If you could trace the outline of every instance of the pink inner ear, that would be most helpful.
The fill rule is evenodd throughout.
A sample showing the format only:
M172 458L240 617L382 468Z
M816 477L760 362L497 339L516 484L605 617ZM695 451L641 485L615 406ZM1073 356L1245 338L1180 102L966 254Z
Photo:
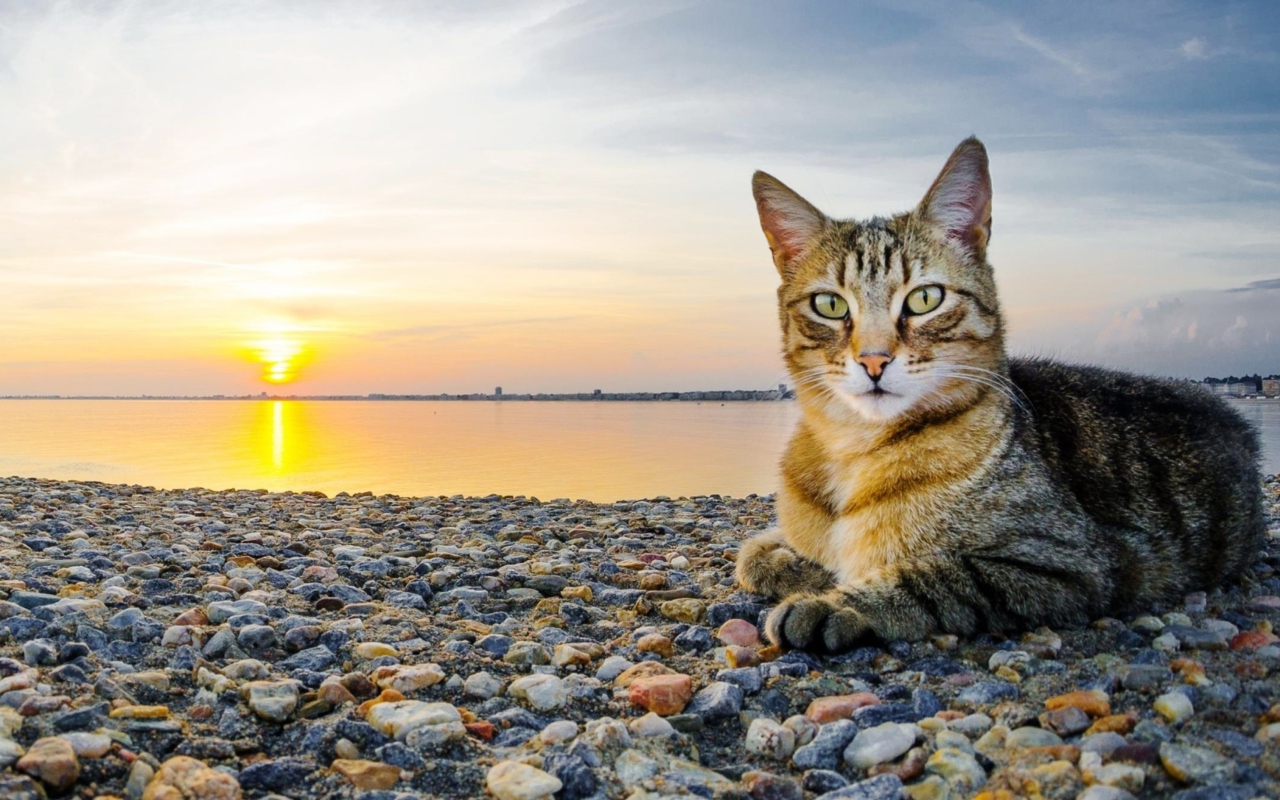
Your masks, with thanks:
M811 239L818 234L822 226L822 218L803 201L796 198L779 197L768 191L757 200L761 224L771 249L788 261L798 258Z
M969 140L958 147L926 197L926 214L945 234L946 239L957 241L977 253L984 251L990 232L992 195L985 149L975 140Z

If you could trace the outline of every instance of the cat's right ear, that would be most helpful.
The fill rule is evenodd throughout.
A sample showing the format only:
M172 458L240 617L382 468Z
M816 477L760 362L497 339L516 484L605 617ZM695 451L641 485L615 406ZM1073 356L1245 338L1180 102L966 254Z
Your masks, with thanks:
M753 176L752 188L758 211L761 225L779 273L785 277L827 225L827 218L817 209L777 179L758 170Z

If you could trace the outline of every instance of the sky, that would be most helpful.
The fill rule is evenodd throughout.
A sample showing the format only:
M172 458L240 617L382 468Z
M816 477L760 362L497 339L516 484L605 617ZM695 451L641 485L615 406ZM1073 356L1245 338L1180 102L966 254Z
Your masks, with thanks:
M774 297L777 281L748 188L754 169L770 171L835 218L895 213L914 207L957 142L976 133L990 150L994 190L991 252L1013 351L1186 377L1280 371L1280 5L1273 2L925 2L457 0L453 2L26 2L0 2L0 394L295 394L610 391L766 388L783 380Z

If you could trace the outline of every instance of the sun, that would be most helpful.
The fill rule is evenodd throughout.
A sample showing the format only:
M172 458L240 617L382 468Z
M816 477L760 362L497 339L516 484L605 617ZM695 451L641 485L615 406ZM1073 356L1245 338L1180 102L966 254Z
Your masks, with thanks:
M296 378L299 358L303 352L302 344L296 340L281 336L276 336L258 342L254 345L257 360L264 365L263 380L275 384L289 383Z

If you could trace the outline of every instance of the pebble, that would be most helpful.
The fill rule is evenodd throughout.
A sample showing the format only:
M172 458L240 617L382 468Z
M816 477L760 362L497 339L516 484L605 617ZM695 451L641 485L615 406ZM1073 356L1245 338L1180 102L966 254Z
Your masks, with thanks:
M1061 737L1051 731L1029 726L1025 726L1010 731L1005 738L1005 747L1009 749L1020 749L1036 747L1055 747L1063 744Z
M855 711L867 706L880 704L880 699L875 695L868 692L862 692L854 694L820 697L812 701L804 714L817 723L822 724L841 719L850 719Z
M850 720L841 719L820 726L812 742L797 749L792 756L793 764L803 769L819 769L834 770L840 765L843 753L858 733L858 726Z
M76 753L69 742L60 738L43 738L34 742L16 762L16 769L37 779L54 794L64 793L74 786L80 775L81 769Z
M1280 612L1280 536L1267 538L1256 572L1266 596L1228 587L1162 616L1149 609L1132 623L1101 619L1085 630L1011 632L1011 638L938 636L818 657L762 645L758 626L769 606L732 586L734 558L746 533L772 524L772 498L691 497L604 504L512 497L456 498L163 490L0 478L0 796L33 800L54 790L15 766L41 737L57 737L81 766L80 776L62 796L140 798L154 785L152 800L198 800L172 784L183 770L216 799L345 796L368 800L407 800L411 794L484 795L489 764L515 761L561 783L537 799L602 800L741 796L750 800L810 800L834 792L857 797L999 800L1034 781L1045 798L1170 796L1182 799L1280 796L1266 759L1280 737L1280 709L1268 710L1280 649L1273 627ZM1270 528L1280 532L1280 481L1264 485ZM164 755L172 755L167 784L158 779Z
M800 784L794 780L771 773L755 770L743 773L742 782L748 793L754 800L802 800L804 793Z
M907 752L915 743L919 729L912 725L897 723L887 723L871 728L859 731L843 753L845 764L854 769L865 769L880 763L894 760Z
M675 729L668 720L652 711L633 720L628 724L628 728L633 736L640 737L655 737L668 736L675 733Z
M748 752L768 758L782 760L788 758L795 749L796 741L795 733L790 729L766 717L760 717L753 720L747 730L745 741L745 747Z
M542 800L551 796L563 787L563 782L542 770L523 763L511 761L502 761L490 768L486 777L486 784L488 788L498 800Z
M1193 746L1164 742L1159 745L1159 758L1166 771L1177 780L1184 783L1198 783L1207 784L1232 782L1238 770L1237 765L1209 749Z
M464 691L467 695L484 699L488 699L497 695L501 691L502 683L487 671L480 671L469 676L464 683Z
M742 708L744 693L740 687L731 683L720 681L716 681L709 684L694 695L688 706L688 712L700 716L704 721L711 722L736 717Z
M571 740L577 736L579 731L578 724L570 720L558 720L547 725L539 734L539 740L546 745L554 745Z
M401 772L399 768L389 764L364 760L349 760L339 758L332 762L331 769L343 775L354 787L363 791L389 790L400 780Z
M542 711L549 711L563 708L569 699L569 694L563 680L555 675L539 674L532 674L515 679L507 688L507 695L523 700L532 708Z
M1177 725L1190 718L1194 713L1193 704L1186 694L1179 692L1169 692L1158 697L1153 704L1153 709L1170 724Z
M819 796L818 800L897 800L902 797L904 787L901 779L894 775L881 775L851 784Z
M956 748L943 748L933 753L928 759L925 766L926 771L943 779L951 791L957 792L966 797L986 784L987 776L986 772L976 759L974 755Z
M179 755L165 761L147 784L140 800L239 800L242 793L237 779L223 772L212 769L199 760Z
M755 625L741 619L730 619L720 626L716 633L716 637L724 644L742 647L753 647L760 644L759 632Z
M667 716L682 712L693 695L692 680L688 675L676 674L656 675L640 678L629 684L629 696L630 702L662 716Z
M298 704L299 696L297 684L292 681L253 681L243 685L240 689L241 696L245 698L248 705L259 717L270 722L281 723L288 721L291 717Z

